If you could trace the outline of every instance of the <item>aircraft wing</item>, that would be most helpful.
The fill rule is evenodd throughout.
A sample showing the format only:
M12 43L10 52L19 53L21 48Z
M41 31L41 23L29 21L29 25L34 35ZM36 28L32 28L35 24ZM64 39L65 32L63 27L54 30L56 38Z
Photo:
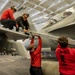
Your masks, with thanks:
M75 35L74 37L75 33L75 22L70 24L69 24L65 26L54 30L47 33L45 32L32 32L33 34L37 34L41 36L43 40L43 47L46 47L44 46L49 47L50 46L54 48L54 46L58 45L57 44L56 40L61 36L64 36L70 38L69 40L69 44L75 45ZM46 44L46 42L47 42L47 43ZM55 46L55 48L56 48L56 47Z
M75 40L75 22L73 23L72 23L64 27L60 28L54 30L49 32L51 34L57 36L62 36L69 37Z
M0 35L5 34L9 40L10 39L16 40L28 38L28 35L27 35L22 32L17 32L13 30L11 30L4 28L0 27Z

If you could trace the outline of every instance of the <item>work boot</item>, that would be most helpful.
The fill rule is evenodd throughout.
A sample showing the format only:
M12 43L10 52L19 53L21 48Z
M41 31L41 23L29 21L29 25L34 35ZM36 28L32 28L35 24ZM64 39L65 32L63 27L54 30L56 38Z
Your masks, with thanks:
M19 32L19 28L16 28L16 31Z

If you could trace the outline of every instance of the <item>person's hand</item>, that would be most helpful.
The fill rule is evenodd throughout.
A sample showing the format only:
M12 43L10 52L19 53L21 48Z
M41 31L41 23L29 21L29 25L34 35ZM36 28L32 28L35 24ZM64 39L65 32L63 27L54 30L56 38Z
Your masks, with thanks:
M18 28L19 27L17 23L16 24L16 28Z
M24 29L24 32L27 32L29 30Z
M34 36L32 32L30 32L30 33L32 37L33 39L35 35Z

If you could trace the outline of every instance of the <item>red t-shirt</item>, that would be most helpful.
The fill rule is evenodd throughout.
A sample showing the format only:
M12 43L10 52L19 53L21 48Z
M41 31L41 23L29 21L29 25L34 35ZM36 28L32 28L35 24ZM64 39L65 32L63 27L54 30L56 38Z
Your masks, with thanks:
M30 52L31 58L31 66L37 67L41 67L41 52L42 44L42 40L39 36L38 38L38 47L32 52ZM33 37L30 44L34 44L34 39Z
M1 20L4 19L11 19L15 20L14 16L13 15L13 10L12 9L8 9L6 10L2 13Z
M61 48L59 45L56 49L56 56L58 60L59 64L59 72L63 74L64 75L75 75L75 48L67 48L69 47L65 48Z

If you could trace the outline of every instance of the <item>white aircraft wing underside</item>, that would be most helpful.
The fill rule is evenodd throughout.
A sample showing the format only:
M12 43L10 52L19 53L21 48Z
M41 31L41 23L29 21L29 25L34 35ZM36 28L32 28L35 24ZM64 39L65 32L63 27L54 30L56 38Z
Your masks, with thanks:
M54 30L49 32L51 34L57 36L64 36L69 37L75 40L75 22L73 23L72 23L64 27L60 28Z

